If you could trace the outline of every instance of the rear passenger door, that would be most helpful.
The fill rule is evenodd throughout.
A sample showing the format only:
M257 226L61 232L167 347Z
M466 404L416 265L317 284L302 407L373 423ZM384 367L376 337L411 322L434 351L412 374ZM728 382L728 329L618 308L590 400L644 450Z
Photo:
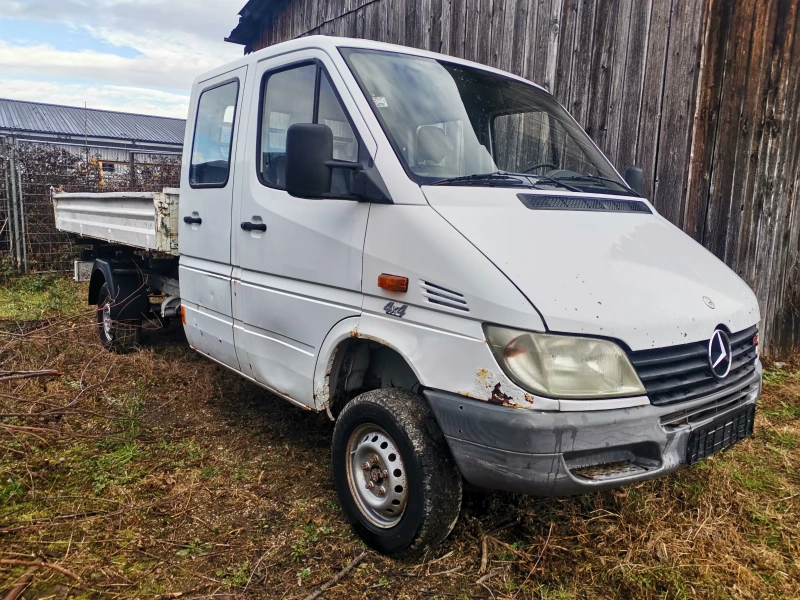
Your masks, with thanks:
M179 235L181 296L186 318L185 328L188 341L195 349L226 365L238 369L233 340L233 324L231 294L231 215L234 192L234 168L246 70L245 66L197 84L198 101L187 123L179 209Z
M323 52L309 50L262 61L257 70L251 105L259 110L257 133L248 137L241 203L235 220L246 225L233 233L234 261L234 333L241 370L276 392L299 403L313 406L313 377L317 353L327 333L339 320L360 314L362 256L369 204L349 199L308 199L289 196L285 187L286 133L292 123L324 123L333 131L335 160L366 162L375 145L336 70ZM337 168L333 174L333 195L348 193L349 173Z

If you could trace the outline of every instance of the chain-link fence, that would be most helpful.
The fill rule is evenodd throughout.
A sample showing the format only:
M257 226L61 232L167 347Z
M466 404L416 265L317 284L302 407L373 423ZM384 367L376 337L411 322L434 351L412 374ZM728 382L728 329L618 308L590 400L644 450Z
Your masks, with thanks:
M181 154L174 152L154 152L117 148L84 146L26 141L0 137L0 269L7 274L28 272L69 271L78 255L69 235L56 230L50 190L69 192L160 191L165 187L179 187Z

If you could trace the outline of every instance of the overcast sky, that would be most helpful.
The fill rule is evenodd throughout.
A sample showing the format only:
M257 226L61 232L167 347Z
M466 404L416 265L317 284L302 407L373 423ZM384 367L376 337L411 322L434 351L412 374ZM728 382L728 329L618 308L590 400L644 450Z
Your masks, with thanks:
M243 55L243 47L222 41L238 23L238 13L247 0L0 0L0 97L97 108L186 118L189 89L195 75Z

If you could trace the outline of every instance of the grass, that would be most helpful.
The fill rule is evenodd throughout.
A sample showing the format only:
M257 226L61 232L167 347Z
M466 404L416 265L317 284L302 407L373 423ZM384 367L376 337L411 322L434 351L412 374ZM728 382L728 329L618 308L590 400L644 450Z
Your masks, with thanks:
M7 279L0 288L0 320L15 321L32 321L55 317L70 317L89 310L86 301L86 284L74 282L58 274L41 274Z
M81 576L77 584L56 571L38 570L24 597L118 598L302 598L335 575L365 548L343 518L330 476L329 448L332 425L325 417L297 409L188 350L179 329L149 333L144 348L130 355L109 355L99 348L92 314L84 312L83 287L50 277L55 289L13 281L2 297L26 298L35 309L9 308L0 300L5 322L0 324L0 370L58 368L64 376L46 380L24 380L0 384L0 559L40 557ZM441 547L418 562L397 562L373 553L322 598L532 598L546 600L621 598L798 598L800 591L800 383L794 363L768 369L757 413L755 435L730 450L668 477L609 492L562 499L543 499L505 494L466 494L459 525ZM0 564L0 594L5 594L26 568ZM480 574L482 534L487 534L487 572ZM29 331L28 338L2 338L2 331Z

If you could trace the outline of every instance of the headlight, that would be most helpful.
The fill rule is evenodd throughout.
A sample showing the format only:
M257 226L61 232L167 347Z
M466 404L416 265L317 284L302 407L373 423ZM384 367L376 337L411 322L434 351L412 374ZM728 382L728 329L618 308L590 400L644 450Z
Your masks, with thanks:
M485 334L490 347L499 364L510 379L529 392L556 398L608 398L644 394L645 390L626 354L616 343L601 339L533 333L484 324Z

